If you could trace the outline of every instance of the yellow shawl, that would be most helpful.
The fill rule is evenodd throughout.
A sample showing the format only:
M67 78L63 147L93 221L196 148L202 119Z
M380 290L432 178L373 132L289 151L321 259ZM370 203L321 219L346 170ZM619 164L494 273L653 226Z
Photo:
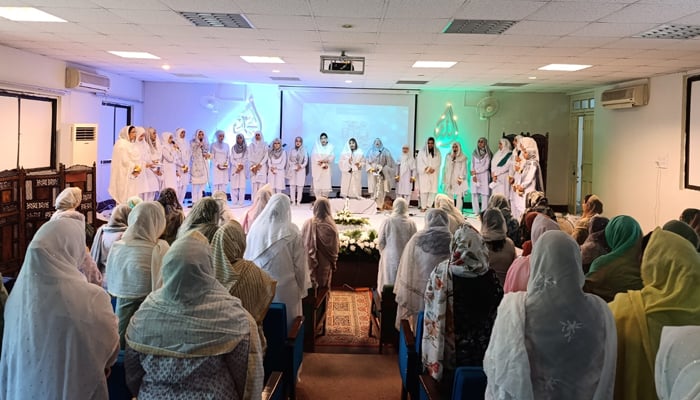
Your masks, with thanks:
M687 240L675 234L657 228L653 233L644 254L641 266L641 274L644 286L641 290L632 290L625 293L619 293L609 305L615 318L618 332L618 354L615 393L615 399L631 399L640 400L657 398L654 382L654 365L663 326L700 325L700 282L700 255Z

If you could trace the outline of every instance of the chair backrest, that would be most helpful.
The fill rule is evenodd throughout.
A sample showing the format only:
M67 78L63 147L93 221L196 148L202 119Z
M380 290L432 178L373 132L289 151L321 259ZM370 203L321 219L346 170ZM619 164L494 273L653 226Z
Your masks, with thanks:
M286 305L283 303L272 302L263 321L263 329L267 344L267 349L265 353L263 364L264 365L266 379L272 371L284 371L284 361L285 347L288 333L287 328Z
M477 400L484 399L487 382L487 378L482 367L458 367L455 372L453 387L452 399L470 399Z
M424 313L422 310L417 316L416 328L415 333L415 349L419 360L421 360L422 348L422 339L424 328Z

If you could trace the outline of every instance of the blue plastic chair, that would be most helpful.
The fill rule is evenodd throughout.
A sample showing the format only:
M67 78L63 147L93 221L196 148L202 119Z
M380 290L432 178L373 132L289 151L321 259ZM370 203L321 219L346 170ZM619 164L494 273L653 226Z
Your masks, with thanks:
M416 399L418 395L418 376L422 368L420 357L421 345L423 329L423 312L419 312L417 319L417 327L415 337L408 320L401 320L400 325L398 355L399 370L402 381L401 399L406 400L410 394L411 399Z
M267 348L263 362L266 381L274 371L282 371L284 386L290 398L295 399L296 380L299 368L303 359L304 329L303 324L304 320L303 316L299 316L295 319L292 329L288 332L287 326L286 307L285 303L272 303L263 322L263 328L267 343Z
M485 398L485 392L487 384L487 378L482 367L466 366L456 368L453 382L451 399L455 400L466 399L481 400ZM437 381L426 374L420 376L419 398L422 400L430 400L447 399L440 393Z

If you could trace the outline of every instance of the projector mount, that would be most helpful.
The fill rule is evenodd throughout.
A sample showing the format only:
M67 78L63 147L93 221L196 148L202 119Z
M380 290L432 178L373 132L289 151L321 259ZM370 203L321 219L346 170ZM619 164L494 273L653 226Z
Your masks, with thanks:
M341 51L340 56L328 56L320 55L320 72L324 73L347 74L364 74L365 64L365 57L355 57L347 56L345 51Z

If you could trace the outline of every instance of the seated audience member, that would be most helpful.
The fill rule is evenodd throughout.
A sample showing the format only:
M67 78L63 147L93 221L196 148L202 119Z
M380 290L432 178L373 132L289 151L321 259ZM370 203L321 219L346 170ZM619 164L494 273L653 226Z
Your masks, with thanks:
M219 225L222 225L232 220L237 220L233 211L228 205L228 199L227 195L224 191L215 191L212 195L219 205L220 213L220 218Z
M657 228L652 234L641 264L641 274L643 285L642 290L630 290L617 294L609 305L616 322L618 337L618 353L615 389L615 399L633 399L637 400L656 399L656 393L654 379L654 369L662 328L668 326L700 325L700 292L697 287L700 280L700 253L685 239L676 234Z
M483 213L482 217L481 234L488 249L488 256L490 268L494 270L501 286L504 284L508 270L515 259L516 255L514 243L506 235L506 222L499 210L489 208Z
M504 292L507 293L521 291L526 291L530 277L531 254L522 255L514 260L507 272L504 284ZM533 246L545 232L552 230L559 231L559 225L549 217L543 214L536 213L532 227L531 240Z
M74 219L82 223L87 236L90 232L94 233L92 225L86 224L84 215L75 209L79 207L82 200L82 192L80 188L76 187L68 187L61 192L57 197L55 203L55 207L56 211L52 214L50 220L67 219ZM91 256L89 247L85 246L85 254L82 261L78 266L79 271L84 275L89 282L99 286L103 286L103 276L96 263ZM85 245L88 243L84 242Z
M691 399L700 399L700 326L667 326L662 328L659 349L656 356L655 371L656 392L660 400Z
M466 222L461 212L454 204L454 200L443 194L438 194L435 198L434 207L441 209L447 213L449 220L449 230L452 235L460 226Z
M682 211L682 212L679 218L679 220L688 224L691 225L694 219L697 215L700 215L700 209L692 208L687 208Z
M609 219L601 216L595 216L590 219L589 225L589 233L585 241L581 246L582 260L582 265L584 274L588 273L590 269L590 266L594 260L603 255L607 254L610 250L605 239L605 229L609 222Z
M533 244L531 238L531 234L532 226L536 217L539 215L545 215L533 211L529 212L523 216L524 225L520 225L520 240L522 244L522 255L527 256L531 254Z
M185 217L182 206L177 198L177 194L173 188L165 188L160 193L158 201L163 206L165 211L166 225L165 231L163 233L160 238L171 244L176 239L178 230L183 222Z
M414 234L405 247L400 260L393 292L396 294L397 310L395 325L398 331L401 319L408 319L415 330L416 315L424 309L424 296L426 285L431 273L439 263L450 257L450 243L452 235L449 229L449 217L443 209L434 208L427 211L425 215L425 224L424 229Z
M583 292L584 277L582 272L579 246L570 235L560 231L545 232L535 243L532 255L532 272L525 292L506 294L500 304L487 351L484 358L484 370L487 376L486 398L497 399L570 399L611 399L613 395L617 339L614 320L607 304L601 298Z
M271 186L268 184L264 184L255 194L251 207L245 214L242 223L241 223L245 233L248 234L256 217L260 214L267 204L273 194Z
M127 199L127 203L126 203L131 209L135 208L138 204L142 203L144 201L138 196L132 196Z
M313 216L304 223L301 231L307 257L307 262L313 287L320 288L331 288L332 274L336 269L339 249L339 236L337 228L332 216L331 206L328 199L323 197L316 200L313 205Z
M642 232L638 222L631 217L622 215L612 218L605 229L605 239L611 250L608 254L599 257L593 261L586 276L586 283L584 287L584 291L598 295L608 302L612 301L617 293L641 289L643 285L640 275L641 245Z
M180 227L176 238L180 238L192 230L196 230L203 234L211 244L214 235L219 227L220 216L219 203L211 197L204 197L195 203Z
M273 301L285 303L286 307L288 325L291 329L295 317L302 315L302 299L306 296L311 284L310 275L307 262L307 256L302 237L298 228L291 220L291 211L289 197L283 194L274 194L266 206L251 227L246 239L246 248L244 257L257 265L273 279L277 281L276 293Z
M488 208L495 208L500 210L506 222L507 230L507 235L513 242L516 247L522 247L519 231L519 223L512 215L509 203L506 197L503 194L497 193L491 195L488 204Z
M700 250L700 238L690 225L684 222L677 220L672 220L663 225L663 230L672 232L678 234L686 239L691 242L695 248Z
M551 219L556 220L556 216L554 212L549 205L548 200L544 192L538 191L533 191L528 193L526 197L525 207L526 207L524 215L530 212L536 212L544 214L551 218Z
M589 225L591 218L603 213L603 204L598 197L594 195L589 195L582 206L582 216L576 223L574 227L574 231L572 235L579 245L583 244L587 237L589 232Z
M127 386L141 400L170 398L187 399L201 398L214 399L260 399L263 385L262 351L255 321L243 307L239 299L232 296L215 278L207 239L199 231L192 231L176 241L163 260L163 287L149 294L131 320L126 335L127 345L125 363Z
M252 262L242 258L246 248L246 237L240 224L233 220L221 226L215 234L212 242L213 254L213 262L216 279L235 297L241 300L241 304L251 315L258 325L261 341L266 342L262 329L262 323L275 294L276 282L265 272Z
M5 326L0 364L0 399L108 399L108 393L106 376L117 357L119 348L116 319L112 311L109 297L104 290L86 282L77 269L85 254L85 224L67 217L44 223L35 234L27 249L22 267L14 287L7 301L4 316Z
M158 239L161 235L165 228L165 217L163 208L157 201L142 202L134 208L129 215L127 229L120 240L114 243L107 260L106 270L109 284L108 290L111 295L117 298L115 312L119 320L120 347L124 347L123 337L131 317L141 304L148 294L162 285L161 271L162 259L169 247L166 241Z
M128 216L131 210L126 204L120 204L113 209L108 223L99 227L96 232L91 251L91 256L95 262L101 274L105 273L107 259L113 243L121 239L123 234L127 230ZM106 277L103 277L103 284L106 288Z
M377 291L381 297L382 288L386 285L394 286L399 263L402 254L408 242L417 230L415 223L408 215L408 202L403 198L399 197L393 201L393 207L392 215L388 218L384 220L380 226L378 234L380 257L379 261L377 283Z
M503 296L503 291L494 271L489 266L489 251L478 232L471 225L465 224L455 232L450 249L451 257L439 264L430 275L425 292L425 330L422 340L422 364L431 376L442 383L447 390L451 389L455 368L461 366L482 366L484 356L490 337L498 306Z

